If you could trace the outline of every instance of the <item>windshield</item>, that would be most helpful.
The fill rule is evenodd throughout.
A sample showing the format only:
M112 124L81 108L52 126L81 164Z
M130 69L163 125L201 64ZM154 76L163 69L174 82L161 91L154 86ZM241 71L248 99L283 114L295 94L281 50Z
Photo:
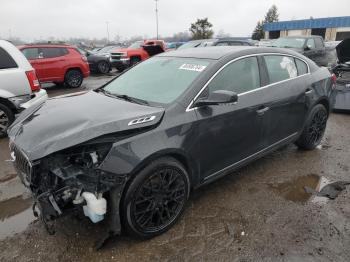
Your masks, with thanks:
M167 104L172 102L182 94L191 84L205 69L210 63L208 60L188 58L160 57L154 57L143 62L126 72L104 87L104 90L112 94L119 95L126 95L133 98L146 101L149 103L163 104Z
M180 46L178 49L183 49L190 48L201 47L212 46L214 43L214 41L208 40L206 41L201 41L203 42L195 41L186 43Z
M273 46L283 48L303 48L304 44L306 40L305 38L293 38L287 37L289 38L280 38L275 40L272 44Z
M140 46L144 43L141 41L137 41L139 42L136 42L130 45L128 48L130 48L137 49L142 47Z

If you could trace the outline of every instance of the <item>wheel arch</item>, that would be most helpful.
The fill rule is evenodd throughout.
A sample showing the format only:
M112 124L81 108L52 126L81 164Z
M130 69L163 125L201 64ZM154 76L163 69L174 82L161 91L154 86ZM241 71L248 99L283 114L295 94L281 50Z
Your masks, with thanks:
M174 158L176 160L181 163L186 170L188 174L190 180L190 184L191 188L196 185L198 181L196 175L197 173L198 175L198 168L194 159L193 159L189 156L183 151L179 149L164 149L166 150L162 150L155 152L144 159L137 165L136 165L134 169L130 172L128 182L130 182L137 174L141 170L152 162L156 160L156 159L168 157Z
M314 106L318 104L322 104L326 109L328 113L329 116L330 112L330 104L329 99L325 97L320 97L322 98L318 99L314 105Z
M65 76L69 71L74 70L78 70L82 73L83 73L82 69L79 67L70 67L66 69L65 72Z

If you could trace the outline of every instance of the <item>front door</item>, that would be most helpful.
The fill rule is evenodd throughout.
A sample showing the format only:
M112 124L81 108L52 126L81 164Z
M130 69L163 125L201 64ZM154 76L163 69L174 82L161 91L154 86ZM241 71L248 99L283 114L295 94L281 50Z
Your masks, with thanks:
M201 178L205 180L214 177L221 172L229 169L239 162L255 153L261 149L261 135L263 127L264 106L260 101L260 75L257 57L249 57L238 60L232 62L223 68L207 86L199 97L208 96L210 92L221 90L227 90L232 91L238 94L238 102L231 104L215 105L195 108L198 119L196 123L200 152L196 157L199 161L200 167Z

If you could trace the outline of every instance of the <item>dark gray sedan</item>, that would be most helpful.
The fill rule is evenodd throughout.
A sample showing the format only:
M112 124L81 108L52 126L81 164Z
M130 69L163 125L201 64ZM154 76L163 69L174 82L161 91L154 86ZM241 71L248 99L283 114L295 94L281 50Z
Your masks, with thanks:
M15 166L22 181L32 192L45 224L71 211L81 211L94 222L108 219L110 235L120 234L122 227L128 232L139 237L148 238L162 233L167 230L176 222L183 210L191 191L228 174L240 167L291 142L303 149L314 149L322 139L331 107L330 98L334 85L329 70L317 66L314 62L295 52L276 48L232 47L213 47L180 50L161 54L137 65L97 90L50 99L39 107L27 109L15 122L9 132L11 150Z

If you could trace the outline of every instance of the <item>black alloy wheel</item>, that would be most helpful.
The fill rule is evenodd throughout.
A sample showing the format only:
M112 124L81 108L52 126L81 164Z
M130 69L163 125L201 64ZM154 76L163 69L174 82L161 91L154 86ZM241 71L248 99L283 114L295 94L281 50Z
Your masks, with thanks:
M99 73L105 74L109 73L110 69L110 66L108 62L104 61L99 61L101 62L98 62L97 66Z
M82 73L78 70L77 70L73 69L75 70L70 70L66 73L65 78L65 83L68 87L72 88L76 88L80 87L83 81L83 77Z
M161 234L170 228L176 221L184 209L189 193L189 181L187 173L181 164L173 158L164 158L152 163L140 172L130 186L126 195L126 219L128 231L137 236L143 238L149 238Z
M0 137L4 137L7 136L7 130L14 120L15 117L13 112L5 105L4 104L0 104Z
M326 109L323 105L319 104L318 103L311 111L303 132L300 137L297 141L296 143L300 148L309 150L314 148L319 145L322 139L325 132L326 127L328 118L328 113Z

